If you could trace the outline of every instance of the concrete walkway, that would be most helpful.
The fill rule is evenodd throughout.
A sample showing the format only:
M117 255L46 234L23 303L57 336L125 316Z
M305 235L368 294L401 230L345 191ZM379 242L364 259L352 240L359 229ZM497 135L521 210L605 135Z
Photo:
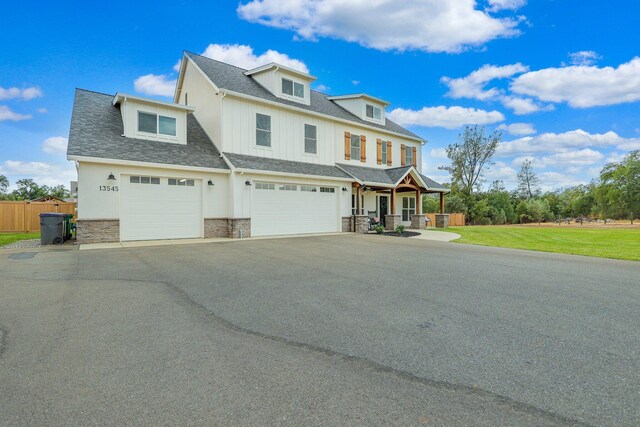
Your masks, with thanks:
M413 231L418 231L421 235L412 237L414 239L420 239L436 241L442 241L447 242L458 239L461 235L451 232L440 231L428 230L410 230Z

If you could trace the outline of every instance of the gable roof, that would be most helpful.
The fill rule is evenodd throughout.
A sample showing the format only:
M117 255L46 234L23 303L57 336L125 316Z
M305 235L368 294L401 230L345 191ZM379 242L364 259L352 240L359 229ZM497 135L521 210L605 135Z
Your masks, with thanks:
M331 97L315 90L310 90L310 105L300 103L279 98L274 95L249 76L244 74L247 70L225 63L186 51L184 55L191 59L218 88L223 89L301 109L307 110L311 112L318 113L370 127L378 128L406 136L412 139L423 141L421 137L388 119L384 125L365 121L348 111L329 99Z
M119 106L111 104L115 96L76 88L67 152L67 156L76 156L177 165L218 169L229 169L226 163L193 115L187 113L187 145L123 137L124 129Z
M246 155L225 152L224 154L235 168L242 169L270 172L275 172L336 178L343 179L352 179L349 175L339 168L329 165L314 164L310 163L276 159Z
M421 174L412 166L407 166L391 168L386 169L345 164L337 164L337 166L359 181L366 185L382 184L391 187L397 185L399 181L412 171L414 171L424 183L427 190L442 191L450 192L444 186L429 178Z

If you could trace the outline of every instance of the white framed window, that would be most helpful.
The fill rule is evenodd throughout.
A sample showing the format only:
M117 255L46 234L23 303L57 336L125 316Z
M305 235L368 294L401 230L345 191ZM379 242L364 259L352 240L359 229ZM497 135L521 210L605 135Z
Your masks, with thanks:
M195 181L193 179L179 178L169 178L168 181L168 185L175 186L188 186L192 187L195 185Z
M381 162L383 165L387 164L388 159L387 150L388 148L387 141L382 141L381 150Z
M277 188L281 191L297 191L297 187L296 185L284 184L282 185L281 185Z
M335 193L335 188L333 187L320 187L320 192L323 193Z
M350 142L351 160L360 160L361 153L360 152L360 136L358 135L351 134L350 138Z
M282 78L282 93L290 96L294 96L300 98L304 98L304 85L300 83L289 80L291 79Z
M310 154L317 154L317 127L313 125L305 124L304 129L305 134L304 147L305 153Z
M374 106L370 104L366 104L366 117L371 118L377 120L381 120L382 111L381 108Z
M413 164L413 152L412 147L408 146L406 146L405 149L405 165L409 166Z
M130 183L141 184L153 184L157 185L160 184L160 179L159 177L139 176L130 176Z
M140 132L170 136L176 136L176 118L140 111L138 111L138 131Z
M259 183L255 183L255 188L259 190L275 190L275 184L271 183L263 183L257 182Z
M267 115L256 113L256 145L267 147L271 147L271 117Z
M307 186L301 185L300 187L300 191L305 192L318 192L317 187L313 186Z
M411 215L414 215L416 211L416 201L415 197L404 197L402 203L402 221L411 221Z

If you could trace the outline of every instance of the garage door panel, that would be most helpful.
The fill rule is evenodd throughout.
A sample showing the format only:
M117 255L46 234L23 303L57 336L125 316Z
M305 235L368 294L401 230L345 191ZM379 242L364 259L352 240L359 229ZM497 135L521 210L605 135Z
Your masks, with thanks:
M145 240L191 238L202 237L202 206L201 181L195 179L193 186L168 185L168 180L160 177L160 184L149 184L131 183L128 177L124 177L121 193L121 218L120 223L122 240Z
M318 187L316 192L300 191L300 185L296 185L297 191L280 190L277 183L272 190L256 188L253 193L252 212L252 235L257 236L295 234L331 232L338 232L338 222L337 189L332 193L320 192Z

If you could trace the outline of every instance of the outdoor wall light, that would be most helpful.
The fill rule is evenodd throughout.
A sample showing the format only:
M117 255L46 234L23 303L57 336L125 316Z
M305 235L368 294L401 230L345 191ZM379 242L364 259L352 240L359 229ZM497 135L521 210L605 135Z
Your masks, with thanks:
M108 177L107 179L110 180L116 180L116 179L113 173L111 172Z
M213 181L211 180L213 179L209 179L208 181L208 185L210 186L214 186L215 185Z
M346 187L342 187L342 191L344 192L348 191Z
M248 179L245 183L246 186L251 186L252 185L250 181Z

